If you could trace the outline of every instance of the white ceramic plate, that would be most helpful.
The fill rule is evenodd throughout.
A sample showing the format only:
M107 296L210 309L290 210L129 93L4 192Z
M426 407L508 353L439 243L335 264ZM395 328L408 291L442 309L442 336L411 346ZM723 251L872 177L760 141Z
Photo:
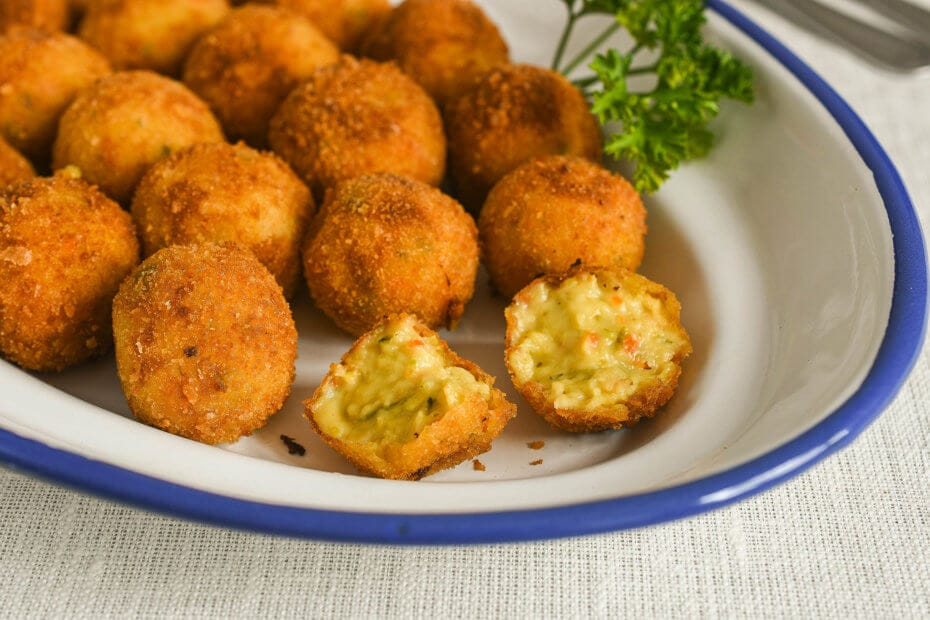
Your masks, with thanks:
M520 406L519 414L482 460L487 471L474 471L471 462L416 483L364 478L317 439L301 415L301 403L352 342L306 301L296 303L295 316L301 337L297 377L290 400L264 429L232 446L209 447L138 424L129 413L110 358L56 375L31 375L0 361L0 456L13 465L92 491L160 510L237 527L342 540L440 542L515 540L585 533L652 523L702 511L757 492L799 471L851 440L891 401L912 366L923 336L927 293L924 248L916 217L894 169L865 127L828 86L775 41L722 2L711 2L710 35L756 68L758 101L754 106L726 105L715 126L720 142L708 159L682 168L648 203L650 229L643 272L677 292L696 353L685 363L678 395L658 417L629 430L576 436L554 431L530 411L512 388L502 360L504 301L489 295L484 276L459 328L446 336L458 353L479 363ZM505 34L518 61L547 65L562 17L561 3L500 0L484 3ZM290 455L281 435L289 436L307 448L304 456ZM546 445L538 451L526 445L539 439Z

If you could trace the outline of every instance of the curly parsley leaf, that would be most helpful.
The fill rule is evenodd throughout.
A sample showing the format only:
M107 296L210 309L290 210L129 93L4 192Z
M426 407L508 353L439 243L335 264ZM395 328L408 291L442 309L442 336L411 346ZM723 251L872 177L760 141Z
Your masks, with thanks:
M751 103L753 99L753 78L751 69L729 53L705 43L701 31L706 20L702 0L561 0L568 10L568 19L553 62L553 68L567 75L595 54L589 66L594 75L575 81L592 100L592 110L603 124L611 123L620 128L606 139L605 152L618 159L627 159L634 163L633 183L639 191L654 192L682 162L704 156L713 145L714 137L706 125L719 113L721 99L726 98ZM613 23L580 52L576 58L563 65L562 58L576 22L582 17L597 14L614 16ZM594 54L620 28L627 31L634 44L630 50L623 52L613 49ZM636 91L630 84L631 77L651 74L654 78L651 88Z

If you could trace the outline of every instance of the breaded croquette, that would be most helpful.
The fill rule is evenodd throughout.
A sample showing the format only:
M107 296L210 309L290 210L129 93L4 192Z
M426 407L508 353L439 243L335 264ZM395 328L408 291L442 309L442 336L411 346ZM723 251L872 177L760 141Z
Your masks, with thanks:
M113 326L118 374L131 411L141 421L175 434L209 444L233 442L263 426L271 415L280 410L289 393L295 373L297 334L289 306L275 280L251 253L230 243L167 247L146 260L122 283L113 304Z
M478 6L470 0L407 0L392 11L363 45L362 54L377 60L392 60L418 83L442 106L465 91L474 80L493 68L509 62L508 46L495 25Z
M81 92L62 116L53 151L53 164L56 169L71 165L77 166L87 180L98 185L107 194L124 205L128 205L136 185L150 166L179 149L201 142L223 142L224 137L219 125L206 104L180 83L148 71L126 71L107 76Z
M311 227L303 248L304 271L311 294L319 307L341 328L355 335L365 332L389 315L405 313L415 314L431 328L451 328L456 325L473 293L478 263L477 231L473 220L456 201L428 185L393 175L382 174L361 177L342 183L329 193Z
M490 449L492 443L516 412L516 407L493 385L494 379L474 364L457 356L438 335L410 315L391 318L362 336L338 364L334 364L312 397L305 402L305 414L314 429L332 447L364 472L385 478L415 480L460 463Z
M638 193L624 178L580 157L546 156L532 160L506 175L491 191L478 219L483 259L496 289L508 299L538 276L562 273L577 263L598 266L616 266L636 270L645 254L646 212Z
M292 166L308 184L318 200L322 199L324 191L339 182L365 174L388 172L412 178L436 186L443 178L446 159L446 143L440 115L431 98L410 78L393 65L364 60L358 61L346 56L340 63L321 68L287 97L271 121L269 139L272 149Z
M111 321L111 303L121 281L139 262L139 249L135 229L129 214L95 188L80 180L61 176L52 178L35 178L6 189L0 197L0 350L6 358L25 368L42 371L59 370L105 353L112 344Z
M681 363L691 352L690 340L680 321L680 305L674 294L664 287L628 270L579 268L560 275L540 277L518 293L505 313L507 322L505 360L515 386L536 412L556 428L573 432L593 432L633 425L644 417L650 417L674 395L681 372Z
M449 143L450 167L458 198L471 210L477 211L495 183L506 174L533 157L552 154L580 156L599 163L602 158L602 138L599 124L579 90L560 74L543 68L526 65L507 65L488 72L445 109L445 125Z
M233 11L218 25L196 43L185 63L183 81L210 105L231 140L242 139L257 147L266 147L269 121L281 102L296 85L318 68L339 61L339 51L309 20L291 11L270 6L247 5Z
M8 186L35 176L35 170L29 161L4 140L0 137L0 192L4 188Z
M104 54L116 70L146 69L172 76L178 75L183 61L197 38L222 19L230 9L227 0L91 0L78 28L79 36Z
M313 215L314 206L310 192L287 165L271 153L256 151L242 144L204 143L186 148L157 163L146 173L135 192L131 210L139 228L145 257L168 245L212 242L233 241L250 250L275 277L288 297L292 294L300 276L300 248L309 218Z
M270 2L278 6L292 10L305 16L342 50L348 52L354 52L359 41L372 25L378 22L390 9L389 0L258 0L262 2Z
M0 33L4 33L12 28L23 26L42 30L48 32L64 31L68 28L71 14L69 0L3 0L0 4Z
M37 30L17 29L0 37L0 133L12 146L37 163L47 165L60 117L79 91L111 72L109 63L102 55L77 38L61 33L48 33Z

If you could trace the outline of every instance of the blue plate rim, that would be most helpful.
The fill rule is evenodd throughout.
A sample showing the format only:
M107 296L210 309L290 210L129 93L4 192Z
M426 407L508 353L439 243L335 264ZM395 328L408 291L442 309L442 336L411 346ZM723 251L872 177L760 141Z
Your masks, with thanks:
M402 544L449 544L511 542L556 538L635 528L695 515L744 499L791 478L850 443L891 403L917 361L926 331L928 294L926 252L919 221L897 170L868 128L836 91L785 46L724 0L706 0L706 5L751 38L790 71L835 118L873 174L889 218L895 256L894 283L889 322L874 363L859 389L827 418L793 440L747 463L699 480L658 491L563 507L486 513L411 515L344 512L282 506L236 499L171 483L51 447L0 429L0 459L8 466L92 493L159 512L221 526L273 534L335 541Z

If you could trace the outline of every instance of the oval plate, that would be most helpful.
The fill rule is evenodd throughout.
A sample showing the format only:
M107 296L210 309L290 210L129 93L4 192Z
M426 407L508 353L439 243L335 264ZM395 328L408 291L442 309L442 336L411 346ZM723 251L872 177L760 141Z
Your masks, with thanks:
M217 524L266 532L335 540L402 543L449 543L529 540L599 532L648 525L706 511L757 493L798 473L850 442L891 402L915 362L924 336L927 306L926 256L918 221L896 170L867 128L831 88L780 43L723 2L710 0L710 36L755 66L759 99L753 107L726 105L716 126L720 142L708 159L683 167L659 193L646 200L651 224L643 272L677 292L683 304L683 321L694 339L695 355L686 362L678 396L657 418L629 430L585 436L559 434L537 419L514 393L502 363L503 303L481 285L460 327L447 336L454 349L483 366L521 406L521 413L481 460L487 471L475 471L470 462L417 483L377 480L360 476L315 438L301 415L301 399L310 395L328 366L352 344L307 302L296 303L295 316L301 336L298 374L291 399L266 428L232 446L206 447L139 424L130 417L110 358L56 375L31 375L0 361L0 457L10 465L92 492L155 510ZM537 43L555 41L562 14L559 3L529 7L519 0L499 0L486 7L511 42L515 59L545 65L552 50ZM307 447L306 456L289 455L282 434ZM526 445L538 441L546 442L538 451Z

